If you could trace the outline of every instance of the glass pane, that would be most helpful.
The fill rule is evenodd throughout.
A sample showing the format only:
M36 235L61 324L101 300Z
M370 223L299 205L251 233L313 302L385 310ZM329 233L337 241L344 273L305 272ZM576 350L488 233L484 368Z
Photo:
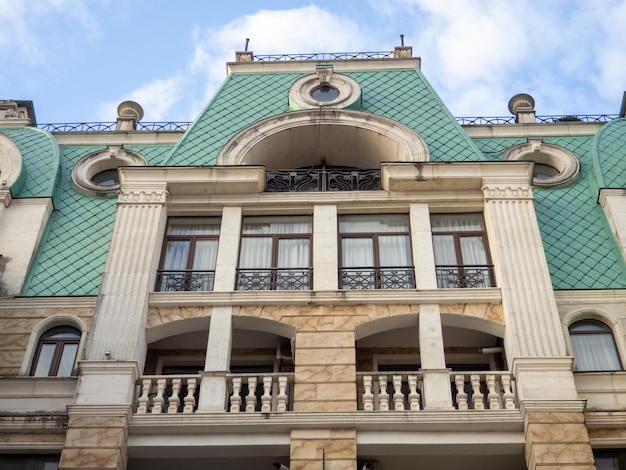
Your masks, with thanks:
M197 218L171 218L169 221L167 231L167 235L191 235L195 236L210 235L219 235L220 221L219 217L199 217Z
M78 349L78 344L65 344L62 351L58 369L56 376L61 377L67 377L71 376L72 371L74 363L76 358L76 354Z
M594 332L592 331L602 332L602 331L611 333L610 328L602 322L594 320L583 320L575 323L569 328L570 332Z
M272 238L267 237L255 237L247 238L243 237L241 241L241 249L239 267L243 269L267 269L271 268L272 250Z
M406 214L378 214L374 215L345 215L339 217L339 231L342 233L369 233L392 232L408 232L408 219Z
M196 243L193 263L192 268L194 270L215 270L218 242L217 240L198 240Z
M470 231L483 231L484 229L483 218L481 213L472 213L468 214L437 214L431 215L431 226L432 232Z
M460 241L462 256L464 265L487 265L487 257L482 236L461 236Z
M392 236L379 236L379 249L380 267L397 267L412 266L409 241L409 237L405 235L396 235Z
M311 233L312 229L311 216L285 216L283 217L244 217L242 231L243 235L250 234L256 234L260 235L271 234L284 234L307 233Z
M433 244L435 260L435 264L439 266L454 266L458 265L456 257L454 241L454 235L433 235Z
M373 247L373 239L369 238L342 238L342 267L370 267L374 266Z
M186 269L188 259L190 244L190 240L177 240L173 241L169 241L167 244L165 259L163 263L163 270L181 270Z
M42 344L39 355L37 365L33 374L33 376L38 377L45 377L49 375L50 368L56 347L56 344Z
M570 336L577 367L578 371L600 371L621 370L621 365L612 334L608 333L601 333L597 334L573 334Z
M304 268L310 266L310 239L293 239L279 239L278 244L278 268Z
M75 328L70 326L58 326L51 329L47 331L42 335L42 339L66 339L81 338L81 332Z
M619 466L617 457L595 457L595 461L597 470L619 470Z

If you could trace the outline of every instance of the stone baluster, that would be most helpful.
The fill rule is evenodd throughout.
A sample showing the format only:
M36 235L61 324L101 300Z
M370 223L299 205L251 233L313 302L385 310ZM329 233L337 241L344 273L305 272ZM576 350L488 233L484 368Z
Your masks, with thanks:
M177 413L180 403L180 394L182 382L181 378L173 378L172 381L172 393L169 399L169 404L168 408L167 413L171 413L173 414Z
M380 375L378 379L379 385L379 411L389 411L389 396L387 392L387 379L386 375Z
M470 378L472 389L472 394L473 408L476 410L484 410L484 400L483 402L484 396L480 390L480 375L471 375Z
M496 380L495 375L486 375L486 381L488 389L488 397L489 409L493 410L500 409L500 398L496 390Z
M468 396L464 389L465 385L465 379L464 375L455 375L455 384L457 391L456 401L458 410L468 410Z
M374 396L372 392L372 375L367 375L363 377L363 385L364 389L363 396L362 401L363 399L363 407L364 411L374 411Z
M409 393L409 404L410 410L420 410L420 395L417 389L417 375L408 375Z
M234 413L238 413L240 411L241 401L240 390L241 392L241 383L242 381L240 377L233 377L232 380L232 384L233 392L230 399L230 412Z
M197 378L191 378L187 380L188 392L184 399L184 406L183 413L193 413L196 405L195 391L197 386Z
M157 394L154 398L153 403L154 403L152 413L157 414L162 413L164 406L165 402L164 395L166 384L166 379L157 379Z
M394 375L393 377L394 395L393 393L394 409L397 411L404 411L404 396L402 392L402 376L398 375Z
M271 402L272 398L271 394L272 382L272 376L263 376L263 390L264 392L261 398L261 412L265 413L269 413L271 410Z
M257 377L253 376L248 377L248 393L246 397L246 406L245 411L248 413L254 413L256 406L256 395Z
M146 414L150 409L150 395L152 387L152 379L144 379L142 382L142 391L141 395L138 399L138 403L137 414Z
M277 403L276 412L283 412L287 411L287 399L288 401L287 388L288 380L286 376L280 376L278 379L279 391L277 397Z
M511 410L515 409L514 395L512 391L511 384L511 377L508 375L501 375L501 381L502 397L503 401L504 409Z

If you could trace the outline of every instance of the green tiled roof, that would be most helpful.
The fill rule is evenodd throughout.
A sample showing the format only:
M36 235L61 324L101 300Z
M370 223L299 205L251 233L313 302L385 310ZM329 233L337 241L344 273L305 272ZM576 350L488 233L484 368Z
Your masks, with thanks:
M299 73L272 73L236 74L230 75L213 99L190 128L163 164L171 166L187 166L214 165L218 154L222 147L237 133L258 121L290 111L288 104L288 91L293 82L305 74ZM418 132L428 145L432 161L476 161L484 158L430 86L420 70L401 70L348 72L344 73L359 83L362 93L362 111L386 117L397 121Z
M564 187L549 189L535 188L534 193L536 200L535 207L553 286L556 290L581 289L603 289L626 288L626 269L618 246L609 228L602 208L597 202L597 192L594 188L591 167L590 148L594 137L560 137L558 138L543 138L544 142L562 146L576 155L580 162L580 173L575 182ZM476 143L490 160L500 160L507 149L515 145L527 142L525 138L509 139L475 139Z
M22 127L20 128L0 128L0 132L12 140L18 148L22 156L23 162L22 173L17 181L11 189L12 197L19 198L51 197L54 193L59 171L59 148L53 136L47 132L33 127Z
M61 147L61 166L60 183L54 195L55 210L52 215L22 292L23 296L90 296L98 294L115 219L117 197L105 198L85 195L74 189L71 180L71 170L76 161L88 154L105 148L92 146ZM158 146L129 146L128 148L144 155L150 164L161 161L164 155L171 150L172 145Z
M626 119L619 119L609 123L602 127L595 137L592 148L592 155L594 159L594 168L596 175L599 188L626 188L626 172L624 166L626 159Z

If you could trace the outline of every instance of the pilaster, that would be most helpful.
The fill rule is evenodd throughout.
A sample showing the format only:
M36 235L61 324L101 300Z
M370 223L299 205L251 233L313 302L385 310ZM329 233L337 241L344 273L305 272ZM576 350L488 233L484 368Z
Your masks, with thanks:
M424 406L425 410L444 409L452 409L450 377L449 371L446 366L440 311L438 305L421 305L418 319L419 323L419 350L428 354L421 353L421 368L424 374L423 379L423 396L425 401Z
M600 192L599 201L604 210L612 231L622 252L622 256L626 259L626 189L602 189Z
M232 292L235 288L237 261L239 257L239 243L241 236L242 212L242 208L227 206L223 208L220 232L220 236L216 261L214 291L217 292Z
M483 178L483 187L485 202L485 220L495 267L497 284L502 290L503 308L507 327L505 335L505 344L509 360L515 357L561 357L566 355L565 344L544 251L534 208L534 199L527 179L513 178L505 182L496 178Z
M229 370L232 339L232 306L216 306L212 309L206 354L205 365L201 383L200 400L198 406L199 412L210 411L224 411L227 391L226 374Z
M410 220L413 261L415 268L415 276L416 286L417 290L433 289L437 288L436 274L430 220L430 214L427 204L411 204L409 214Z
M315 205L313 217L313 245L315 253L313 257L313 290L317 291L324 290L337 290L338 286L338 249L337 226L337 209L335 205Z
M167 195L165 182L122 189L119 196L118 211L98 303L95 314L92 332L86 355L87 359L96 360L108 357L119 360L138 360L142 368L146 349L145 330L149 293L152 289L166 220L166 211L165 206Z
M293 429L291 433L290 456L290 470L326 469L331 470L357 470L357 446L355 429Z

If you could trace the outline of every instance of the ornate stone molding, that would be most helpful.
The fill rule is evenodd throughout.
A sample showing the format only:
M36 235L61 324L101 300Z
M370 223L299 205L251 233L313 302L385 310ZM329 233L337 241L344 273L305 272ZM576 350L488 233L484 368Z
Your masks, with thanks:
M534 200L534 198L531 187L526 185L517 185L513 184L509 185L497 185L485 184L482 188L486 201L493 200Z
M118 203L123 204L123 203L132 204L166 204L169 192L163 189L161 190L120 190L118 197Z

